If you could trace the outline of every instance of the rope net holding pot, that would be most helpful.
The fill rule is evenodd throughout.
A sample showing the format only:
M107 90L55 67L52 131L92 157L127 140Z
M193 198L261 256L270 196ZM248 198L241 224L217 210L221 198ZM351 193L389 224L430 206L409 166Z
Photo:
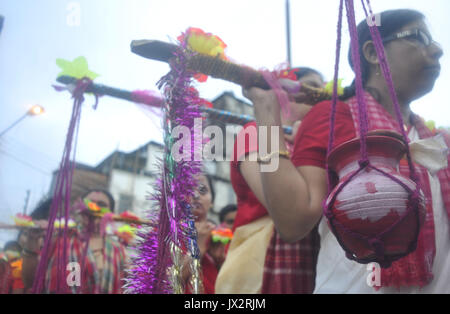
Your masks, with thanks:
M330 194L324 202L324 215L330 228L349 259L362 263L378 262L382 268L390 267L391 263L415 251L420 228L425 218L424 194L420 191L418 179L412 162L405 130L389 67L387 63L381 38L376 25L369 26L382 71L387 83L392 100L394 104L399 133L393 132L369 132L369 117L362 82L359 47L353 0L345 0L345 4L351 39L351 55L354 66L355 76L357 116L352 117L359 121L357 132L358 138L333 148L335 130L335 119L337 103L337 83L334 84L333 91L327 162L327 169ZM344 0L341 0L339 10L335 72L334 82L337 82L339 66L342 20ZM398 162L406 154L409 170L409 176L398 172ZM336 185L332 184L336 174L339 178ZM366 16L368 16L364 1L362 1Z

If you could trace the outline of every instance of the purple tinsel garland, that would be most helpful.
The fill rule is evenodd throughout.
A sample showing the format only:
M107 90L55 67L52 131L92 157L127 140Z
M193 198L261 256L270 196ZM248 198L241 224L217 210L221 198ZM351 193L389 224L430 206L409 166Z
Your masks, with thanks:
M194 161L195 148L201 148L202 138L198 139L194 135L194 119L202 117L199 108L201 101L196 90L191 87L193 73L186 69L185 64L187 50L184 42L180 44L183 48L176 52L171 65L171 71L159 81L159 88L163 89L166 101L163 106L164 114L164 139L165 145L164 158L162 162L162 177L157 183L156 192L153 197L157 204L159 212L151 214L149 218L154 222L147 233L143 232L139 234L141 240L138 246L139 254L133 261L125 287L129 293L163 294L178 292L173 288L180 285L181 276L181 265L183 261L174 258L174 248L184 255L188 253L195 258L199 258L199 252L196 240L196 234L189 202L197 185L195 176L201 172L201 161ZM173 139L171 133L175 126L185 126L191 131L191 143L190 160L173 161L172 146L177 139ZM168 270L175 274L171 278Z

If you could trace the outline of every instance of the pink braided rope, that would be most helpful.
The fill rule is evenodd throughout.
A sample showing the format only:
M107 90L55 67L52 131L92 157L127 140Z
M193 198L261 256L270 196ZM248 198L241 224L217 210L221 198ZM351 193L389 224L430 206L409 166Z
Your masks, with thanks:
M330 117L330 126L329 139L327 153L328 154L330 153L334 142L334 136L335 120L338 97L338 93L337 88L338 83L339 67L341 46L342 30L343 0L340 0L338 19L337 28L337 32L336 53L334 74L333 89L332 99L331 101L332 105ZM331 172L329 168L327 162L326 167L328 178L328 192L331 192L331 183L332 179L331 176Z
M416 210L417 224L420 225L418 209L419 195L418 184L415 191L413 191L401 181L393 176L371 165L368 158L367 147L368 120L367 107L365 99L362 81L359 46L353 0L345 0L347 16L351 40L351 55L354 66L355 76L356 95L358 103L359 124L360 130L360 151L359 170L354 173L338 188L328 206L324 206L324 214L328 219L332 230L341 246L345 251L348 258L361 263L366 263L372 260L359 259L351 252L337 235L336 226L340 227L344 233L348 234L355 238L367 241L369 245L373 248L375 254L382 267L388 267L392 261L402 256L391 256L386 259L384 245L381 239L384 235L390 232L398 225L414 210ZM394 181L411 194L407 209L397 222L378 234L370 237L351 230L336 220L330 206L335 201L337 196L350 181L366 167L369 167ZM372 26L370 29L384 75L388 84L390 93L393 100L399 124L403 127L403 121L400 112L399 106L388 65L384 53L384 49L380 35L376 26ZM342 0L341 0L339 9L338 30L336 53L336 58L331 115L330 120L330 130L328 148L328 154L330 154L334 138L335 119L337 100L337 77L340 54L342 19ZM411 160L410 156L409 147L407 147L408 162L411 170L410 175L413 181L417 182L417 180ZM328 188L330 191L330 186L332 174L327 163L328 183ZM408 247L408 252L413 251L417 244L417 240ZM402 134L407 144L407 138L406 133L401 126ZM365 13L367 17L367 12L364 6ZM418 227L417 234L418 237L419 228Z
M378 29L376 25L369 26L369 27L376 50L378 58L380 61L380 66L387 84L390 96L393 102L397 121L400 127L401 133L405 142L405 143L409 143L408 138L405 130L403 127L404 123L394 85L392 77L388 63L385 55L383 43L381 36ZM405 145L407 146L406 154L411 175L411 177L414 181L418 180L414 166L413 165L409 145ZM370 4L369 0L366 0L369 8L370 13L372 17L374 16ZM364 4L364 0L361 0L366 17L368 17L368 13Z
M41 255L32 289L32 293L41 293L44 287L45 278L47 270L50 251L54 228L54 223L58 215L65 218L65 222L63 234L63 249L57 240L57 283L56 292L67 292L67 288L64 277L67 260L68 224L72 178L75 165L75 155L76 151L77 137L81 115L81 109L84 99L83 95L86 89L93 81L86 79L79 80L73 94L74 101L72 113L67 134L65 146L60 166L60 170L57 177L55 190L51 206L47 231ZM61 206L64 202L64 213Z

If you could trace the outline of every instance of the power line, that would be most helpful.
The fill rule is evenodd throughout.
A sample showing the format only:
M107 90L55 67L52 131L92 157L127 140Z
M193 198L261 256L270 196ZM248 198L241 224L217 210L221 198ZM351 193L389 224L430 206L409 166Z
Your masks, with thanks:
M51 173L37 167L15 156L5 151L0 149L0 153L1 153L13 159L18 162L31 168L45 175L51 175Z
M51 156L41 151L36 149L36 148L22 142L16 138L15 137L7 136L0 140L0 144L5 141L7 143L5 144L10 144L22 146L27 149L37 153L44 156L48 159L55 161L58 161Z
M15 151L15 153L23 154L24 149L34 154L35 157L39 158L39 163L45 163L49 168L54 167L59 164L59 160L55 159L55 158L44 153L32 147L27 145L20 141L14 138L8 137L10 138L4 138L0 140L0 147L8 151ZM1 147L3 143L5 147Z

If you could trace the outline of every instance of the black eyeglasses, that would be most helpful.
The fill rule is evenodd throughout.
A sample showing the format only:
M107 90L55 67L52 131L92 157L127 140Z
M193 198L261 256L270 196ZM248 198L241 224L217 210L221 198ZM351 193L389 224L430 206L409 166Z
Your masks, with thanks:
M419 29L411 29L413 30L408 30L395 34L388 36L383 39L383 43L394 40L399 39L406 38L410 37L416 40L422 44L427 47L431 45L433 43L439 46L437 42L432 39L432 37L423 31Z

